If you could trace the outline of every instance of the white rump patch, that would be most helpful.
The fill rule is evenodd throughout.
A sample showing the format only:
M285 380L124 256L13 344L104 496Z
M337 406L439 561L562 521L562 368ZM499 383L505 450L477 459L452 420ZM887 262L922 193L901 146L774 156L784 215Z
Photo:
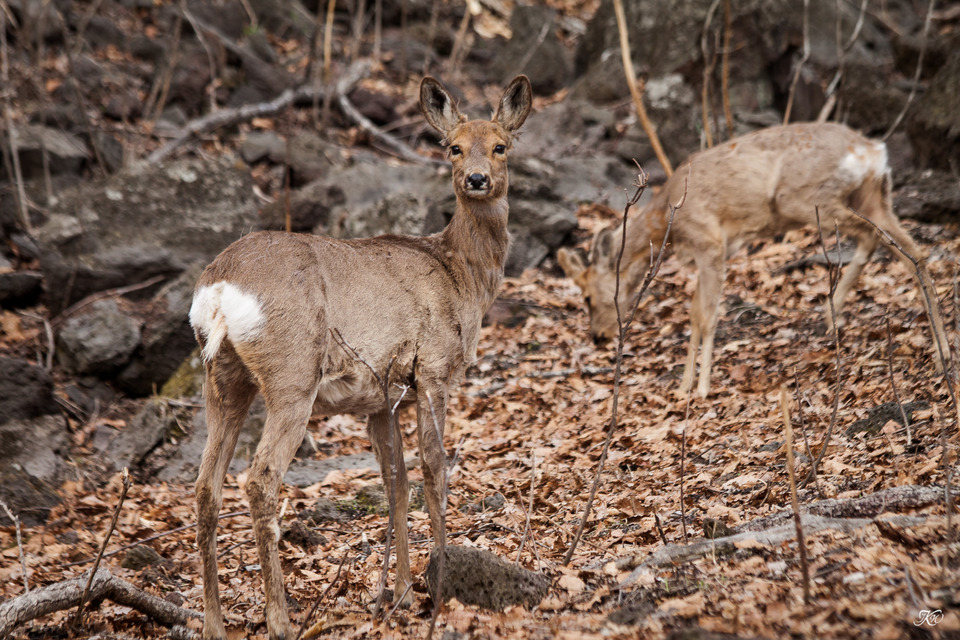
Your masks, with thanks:
M872 176L882 176L889 170L886 146L881 141L868 146L857 145L842 158L838 169L853 182L859 183Z
M222 281L214 284L202 287L196 292L190 311L190 322L194 328L206 337L206 344L202 353L204 361L210 361L219 349L224 338L228 338L235 343L251 340L257 336L266 319L255 296L244 292L236 286L226 281Z

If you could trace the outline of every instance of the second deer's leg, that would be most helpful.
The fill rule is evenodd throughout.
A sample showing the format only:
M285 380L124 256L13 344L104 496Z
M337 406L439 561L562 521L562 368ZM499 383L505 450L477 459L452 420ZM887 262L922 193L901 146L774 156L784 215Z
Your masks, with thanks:
M697 387L698 395L704 397L708 396L713 356L715 333L719 317L722 288L725 276L725 266L724 253L722 250L719 255L710 256L698 265L698 280L697 291L698 312L702 336L702 344L701 365Z
M204 390L208 436L202 456L195 490L198 523L196 538L201 555L204 611L203 640L225 640L226 636L219 597L216 534L219 512L222 505L222 487L227 469L234 452L238 436L250 405L256 393L256 387L246 379L245 371L241 373L239 360L232 360L223 352L212 363L208 363ZM231 368L236 368L235 375L230 377Z
M700 288L698 284L693 296L690 309L690 324L691 332L688 344L687 355L680 387L680 392L685 395L691 391L696 373L696 360L702 338L702 316L700 310Z
M850 290L857 281L864 267L868 263L876 248L878 241L876 234L871 229L869 233L865 233L858 238L857 247L853 257L841 277L833 294L833 309L836 317L831 316L831 310L828 304L824 310L825 322L828 330L832 330L835 322L841 324L841 313Z
M280 533L276 513L280 486L287 468L304 436L316 392L315 386L312 391L287 389L263 390L267 406L267 418L261 438L252 462L246 487L252 517L266 600L266 619L270 640L292 640L293 636L290 628L278 548Z
M403 605L411 605L414 600L412 589L408 589L412 584L412 576L410 568L408 544L407 515L409 495L409 487L403 455L402 434L398 423L390 424L389 414L386 410L369 416L368 425L369 436L380 467L385 492L394 510L394 533L393 538L395 542L397 569L394 593L394 603L403 598Z

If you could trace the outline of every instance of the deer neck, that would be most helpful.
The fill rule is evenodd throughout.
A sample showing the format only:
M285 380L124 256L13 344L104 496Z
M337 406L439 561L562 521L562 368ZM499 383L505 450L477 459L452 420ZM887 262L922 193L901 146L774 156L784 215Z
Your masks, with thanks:
M445 261L457 283L459 290L464 297L475 299L481 312L485 312L493 302L502 281L510 241L507 226L509 207L506 197L487 200L469 199L458 195L456 208L452 219L441 235Z

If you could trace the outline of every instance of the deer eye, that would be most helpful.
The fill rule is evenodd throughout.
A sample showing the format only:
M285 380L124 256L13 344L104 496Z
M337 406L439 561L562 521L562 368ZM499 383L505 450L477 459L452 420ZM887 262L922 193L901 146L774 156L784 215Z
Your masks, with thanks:
M499 144L494 147L494 153L499 154L497 155L502 155L505 153L506 149L505 145Z
M461 155L462 151L462 149L457 145L452 145L449 150L451 154L451 155L456 156Z

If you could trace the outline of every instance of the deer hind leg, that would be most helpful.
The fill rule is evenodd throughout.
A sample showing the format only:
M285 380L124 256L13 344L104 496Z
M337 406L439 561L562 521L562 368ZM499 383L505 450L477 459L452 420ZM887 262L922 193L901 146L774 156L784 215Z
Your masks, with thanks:
M933 325L933 337L934 362L937 373L943 373L943 362L950 363L951 357L948 340L939 308L939 299L932 279L926 268L925 252L917 245L910 235L890 213L877 223L900 247L904 253L893 248L893 252L917 279L923 305ZM917 260L916 266L912 260Z
M857 281L864 267L868 263L876 248L878 239L876 235L871 228L870 233L862 235L858 238L856 250L852 259L848 264L837 285L833 295L833 315L829 305L824 310L824 316L827 329L832 331L836 325L842 324L841 313L850 290Z
M691 337L680 391L687 394L692 387L696 366L697 347L701 347L701 363L697 389L698 396L706 397L709 392L715 333L719 314L720 300L725 273L724 251L710 255L697 260L698 276L696 288L691 304Z
M219 596L216 539L218 516L222 503L222 487L227 469L234 452L238 436L250 405L256 393L256 386L248 379L248 373L232 350L222 349L215 359L206 365L206 380L204 388L208 434L200 465L195 492L198 523L196 539L202 557L204 615L203 638L207 640L225 640L226 636Z
M394 594L394 602L398 602L402 599L404 607L411 605L415 599L412 590L412 576L410 568L408 543L407 515L409 496L409 485L403 455L402 434L398 423L390 424L389 413L385 410L369 416L368 430L372 445L380 467L385 492L394 509L394 537L397 561L397 573Z
M304 436L316 393L316 385L309 388L262 388L267 407L267 420L250 468L246 489L249 501L266 600L266 620L270 640L292 640L294 636L290 628L278 547L280 532L277 520L277 504L283 477Z
M418 377L417 415L418 423L418 438L424 478L424 492L434 538L434 545L442 554L445 547L445 500L447 464L443 441L448 393L447 388L441 384L429 384Z

